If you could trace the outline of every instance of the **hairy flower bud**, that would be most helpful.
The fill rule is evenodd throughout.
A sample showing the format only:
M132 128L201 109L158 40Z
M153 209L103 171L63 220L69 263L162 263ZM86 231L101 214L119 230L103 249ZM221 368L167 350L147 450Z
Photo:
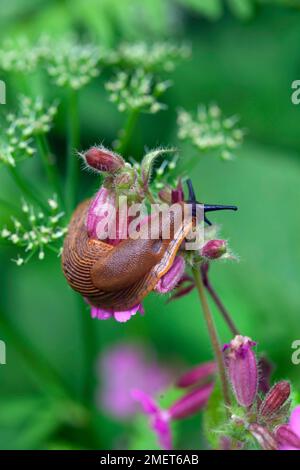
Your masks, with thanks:
M223 351L227 350L226 361L229 377L237 401L242 406L247 407L251 406L255 399L258 385L258 374L256 358L252 348L256 343L251 340L250 338L239 335L237 335L229 344L224 346Z
M225 240L215 239L217 240L210 240L207 242L205 244L202 248L200 253L202 257L209 259L215 259L219 258L226 253L227 249L226 242Z
M114 173L124 166L124 160L118 155L109 150L102 147L98 147L94 146L84 153L82 155L87 165L97 171L102 172Z
M268 393L261 404L259 410L259 415L263 417L270 417L280 410L283 404L286 402L290 395L291 389L289 382L285 381L281 381L274 385Z

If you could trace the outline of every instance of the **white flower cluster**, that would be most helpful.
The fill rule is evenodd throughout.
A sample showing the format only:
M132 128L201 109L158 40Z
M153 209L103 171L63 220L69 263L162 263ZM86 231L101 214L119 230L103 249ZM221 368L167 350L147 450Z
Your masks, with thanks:
M3 137L0 149L0 161L7 165L15 166L16 162L32 156L35 152L32 136L46 133L50 130L53 119L57 111L57 106L54 102L51 106L46 107L41 98L32 99L27 97L20 97L19 112L16 114L11 113L6 116L8 126L2 130Z
M65 235L67 228L60 225L61 220L65 214L59 210L56 198L54 197L48 200L49 209L50 213L46 215L43 211L37 211L25 201L22 204L22 211L25 218L25 223L16 218L12 218L14 229L9 229L5 227L0 231L0 238L9 241L13 245L24 249L24 256L18 255L17 259L12 260L19 266L25 264L33 255L38 254L38 259L43 260L45 256L45 249L50 249L58 254L61 252L57 247L57 241Z
M122 71L118 72L114 79L106 83L106 88L109 92L111 101L117 104L118 110L122 112L130 110L137 110L153 114L167 107L164 104L158 101L159 96L163 94L170 86L170 81L156 81L153 75L147 73L141 69L139 69L132 74Z
M121 44L115 55L114 62L121 66L136 68L142 68L147 71L154 70L162 70L168 72L172 71L175 67L176 62L189 57L191 53L190 48L186 45L177 46L173 44L165 42L160 42L149 45L143 42L133 43L134 44L126 43Z
M38 44L34 47L31 46L26 38L20 38L16 40L7 39L3 42L0 49L0 69L7 71L26 72L24 73L32 72L36 67L41 55L41 49Z
M241 144L244 136L244 131L237 127L237 117L224 118L219 107L215 105L212 105L207 108L204 106L199 107L195 120L191 114L184 110L180 110L178 114L178 138L184 140L189 140L195 147L201 151L215 150L219 151L222 159L229 160L233 158L235 149Z
M91 44L85 44L85 45L74 42L67 41L54 47L46 65L47 70L57 86L66 87L77 90L89 83L91 79L99 75L99 65L101 57L101 52L99 48Z
M50 106L46 106L41 97L38 97L34 99L25 96L21 96L20 101L19 113L18 117L12 116L10 117L10 121L14 123L21 128L24 136L30 136L47 133L50 131L53 120L57 112L57 103L53 102Z

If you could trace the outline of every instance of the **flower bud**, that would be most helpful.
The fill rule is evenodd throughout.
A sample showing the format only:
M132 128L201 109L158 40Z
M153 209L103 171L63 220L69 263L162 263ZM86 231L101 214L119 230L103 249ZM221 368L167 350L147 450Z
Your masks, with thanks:
M113 173L115 172L124 166L124 160L118 155L108 150L103 147L91 147L89 150L82 154L83 158L88 166L100 172L104 172Z
M277 450L277 444L276 440L271 432L266 428L256 423L252 423L248 428L250 432L257 441L264 451L265 450Z
M289 382L285 381L281 381L274 385L268 393L261 404L259 410L259 415L263 417L270 417L280 410L283 404L286 402L290 395L291 389Z
M171 205L172 201L172 190L170 187L166 186L160 190L158 194L160 199L164 202Z
M228 370L229 378L237 401L241 406L248 407L252 405L256 396L258 384L258 374L256 358L252 348L256 343L251 340L250 338L239 335L237 335L229 344L224 346L223 351L227 350L226 363Z
M225 240L221 240L215 239L217 240L210 240L207 242L205 244L202 248L200 252L201 256L208 259L215 259L219 258L226 253L227 249L226 241Z
M275 434L277 442L281 450L300 450L300 437L293 431L289 425L285 424L280 426L276 429L276 430Z

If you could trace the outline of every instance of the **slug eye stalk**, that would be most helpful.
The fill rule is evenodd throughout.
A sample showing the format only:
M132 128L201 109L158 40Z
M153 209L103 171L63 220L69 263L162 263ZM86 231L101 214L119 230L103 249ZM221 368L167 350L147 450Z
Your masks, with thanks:
M238 210L237 206L231 205L218 205L204 204L204 220L208 225L212 225L212 223L208 220L206 216L206 212L210 212L224 210L231 210L236 211ZM191 179L188 179L187 182L189 197L188 201L185 201L192 204L192 216L196 218L196 212L197 204L200 205L201 203L196 200L196 198L193 186Z

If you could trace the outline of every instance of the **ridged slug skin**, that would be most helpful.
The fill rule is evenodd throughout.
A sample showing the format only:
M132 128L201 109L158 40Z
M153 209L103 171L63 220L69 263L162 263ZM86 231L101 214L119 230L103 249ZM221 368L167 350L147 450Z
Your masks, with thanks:
M129 238L120 242L116 247L99 240L89 238L85 224L89 207L91 200L86 200L78 206L72 217L67 235L64 242L62 257L62 268L65 276L71 288L80 293L92 305L103 308L112 308L120 311L129 309L141 302L146 295L155 287L158 281L170 268L178 250L183 240L191 229L192 222L188 221L181 224L176 232L172 234L172 239L165 240L138 239L134 240ZM170 214L171 220L171 232L174 231L174 227L179 225L173 223L174 214Z

